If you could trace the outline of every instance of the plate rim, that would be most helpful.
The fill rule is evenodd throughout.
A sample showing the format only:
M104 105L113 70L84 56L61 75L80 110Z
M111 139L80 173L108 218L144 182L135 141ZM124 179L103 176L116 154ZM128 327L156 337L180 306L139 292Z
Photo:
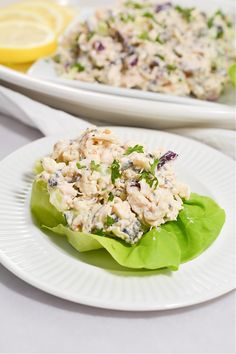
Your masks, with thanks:
M50 103L54 108L64 110L77 116L80 108L80 115L86 116L88 120L97 119L104 122L108 125L109 121L118 125L122 124L127 125L143 126L144 128L165 129L190 126L191 127L209 127L229 129L235 129L236 118L234 107L219 105L218 109L208 106L196 106L173 103L140 99L115 95L109 95L104 93L89 91L78 89L68 86L59 85L58 83L47 81L17 72L9 68L0 65L0 82L13 89L27 95L32 96L42 102ZM73 106L71 110L70 105Z

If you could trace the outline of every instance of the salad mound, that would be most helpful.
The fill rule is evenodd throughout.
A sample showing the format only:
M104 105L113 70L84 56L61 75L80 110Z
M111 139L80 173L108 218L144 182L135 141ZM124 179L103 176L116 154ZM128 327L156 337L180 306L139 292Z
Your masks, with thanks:
M233 44L234 34L232 19L220 10L209 15L196 7L183 7L166 0L125 0L112 7L99 8L84 20L76 24L63 37L59 44L59 48L54 58L56 70L64 78L108 85L183 96L193 96L200 99L214 101L218 99L229 81L228 69L235 61L235 53Z
M175 174L172 167L173 162L177 157L176 153L159 149L151 153L146 151L145 147L131 142L122 144L109 129L99 130L95 129L87 129L82 136L74 140L62 140L56 143L51 154L37 163L37 175L33 184L31 199L31 210L40 226L58 234L65 235L72 246L81 252L105 248L116 261L123 266L131 268L144 268L149 269L168 268L175 271L181 262L185 262L197 256L207 248L217 237L224 223L225 217L224 211L210 198L191 193L188 186L176 180Z

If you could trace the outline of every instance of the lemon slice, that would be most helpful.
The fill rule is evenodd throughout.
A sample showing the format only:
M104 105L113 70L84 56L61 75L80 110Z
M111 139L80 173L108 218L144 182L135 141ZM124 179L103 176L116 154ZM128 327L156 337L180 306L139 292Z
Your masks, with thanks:
M48 25L47 21L44 18L44 17L38 14L33 11L29 10L9 8L5 8L0 10L0 22L7 21L16 21L20 20L21 21L34 22L41 23L45 25Z
M23 2L14 4L12 7L26 10L33 11L38 14L44 17L47 21L50 26L55 32L56 34L60 34L63 30L65 27L65 17L62 11L59 11L56 5L50 2L38 1L25 1Z
M64 19L64 27L68 25L70 21L74 18L75 14L73 10L72 12L72 8L61 5L60 5L54 1L50 1L51 5L58 11L63 15ZM43 0L41 1L48 2L48 0L47 0Z
M21 21L7 21L0 23L0 63L25 63L36 60L41 57L46 56L52 53L56 48L57 44L56 40L55 35L51 29L38 23L29 22Z

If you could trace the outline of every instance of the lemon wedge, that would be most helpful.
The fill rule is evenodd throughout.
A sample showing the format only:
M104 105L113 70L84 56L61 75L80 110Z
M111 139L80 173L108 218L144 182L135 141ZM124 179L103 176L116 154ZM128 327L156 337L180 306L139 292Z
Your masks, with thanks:
M26 1L18 3L12 5L11 8L18 9L16 8L28 11L32 11L43 17L47 22L51 28L52 29L54 30L56 34L60 34L64 29L68 22L67 17L67 12L65 15L64 13L60 6L50 2L36 0L34 1Z
M0 63L25 63L30 62L36 60L41 57L46 56L50 54L55 51L57 44L56 38L54 32L48 27L41 24L35 22L19 21L5 21L0 24Z

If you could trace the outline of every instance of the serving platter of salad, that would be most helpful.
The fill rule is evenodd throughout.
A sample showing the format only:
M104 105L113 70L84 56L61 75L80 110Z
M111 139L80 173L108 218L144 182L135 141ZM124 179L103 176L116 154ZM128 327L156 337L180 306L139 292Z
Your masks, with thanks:
M83 131L77 131L74 137L43 138L20 149L1 162L0 177L1 202L0 223L0 260L8 269L27 282L45 291L68 300L89 305L120 310L161 310L186 306L209 300L234 289L234 212L234 161L211 148L192 140L166 133L134 128L115 127L98 129L93 127Z
M220 9L213 12L205 11L199 6L186 7L177 2L165 1L128 1L125 0L108 5L98 4L97 7L82 7L79 15L61 37L57 51L51 60L44 60L37 62L30 68L29 73L33 76L40 77L71 86L94 91L130 97L198 105L208 102L217 102L224 92L231 89L231 68L236 61L234 25L232 15Z
M91 119L97 119L108 123L160 128L191 126L208 126L235 129L235 90L233 85L236 81L234 14L234 6L231 0L224 1L224 7L220 0L205 1L175 0L171 1L159 0L116 1L74 0L63 1L63 7L59 1L32 0L23 0L16 4L10 0L4 0L5 8L0 8L0 17L2 33L6 33L11 43L0 36L0 82L34 98L75 115ZM23 67L23 73L15 70ZM16 27L18 36L15 44ZM20 37L24 39L21 44Z

